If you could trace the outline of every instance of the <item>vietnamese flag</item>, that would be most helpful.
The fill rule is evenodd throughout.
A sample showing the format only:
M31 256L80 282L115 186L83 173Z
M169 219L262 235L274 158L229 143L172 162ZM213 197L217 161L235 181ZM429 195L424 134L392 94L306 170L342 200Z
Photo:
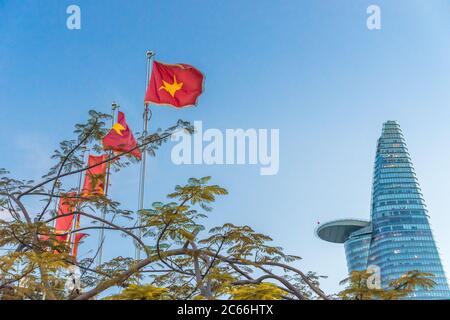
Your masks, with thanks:
M198 97L203 91L203 85L204 77L202 73L191 65L185 64L165 64L160 62L154 61L150 82L145 97L145 103L151 103L169 105L178 108L182 108L188 106L196 105Z
M134 137L132 132L129 128L126 122L124 112L118 112L118 119L117 123L113 126L108 134L104 137L102 141L104 150L112 150L115 152L121 153L126 152L132 149L137 147L137 143ZM141 159L141 152L138 148L130 152L134 157L139 160Z
M110 156L106 155L97 156L89 155L88 167L93 167L86 171L82 192L82 196L99 195L104 195L105 191L105 182L107 166L106 160Z
M72 255L75 259L77 257L78 247L80 242L84 237L88 236L88 234L82 233L76 233L74 237L74 241L72 251Z

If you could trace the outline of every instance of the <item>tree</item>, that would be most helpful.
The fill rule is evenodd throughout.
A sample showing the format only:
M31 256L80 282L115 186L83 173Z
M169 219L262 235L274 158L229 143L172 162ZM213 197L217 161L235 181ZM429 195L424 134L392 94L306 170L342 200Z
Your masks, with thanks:
M178 185L165 202L155 202L147 209L139 211L140 222L137 226L132 211L122 208L120 203L104 195L93 196L67 195L78 188L65 187L68 178L77 176L90 169L83 162L85 148L102 153L100 141L107 131L104 123L110 119L109 115L91 111L87 122L75 125L76 140L63 141L52 157L57 162L39 182L15 179L3 168L0 172L0 209L10 214L10 218L0 220L0 248L11 250L0 257L0 295L2 299L70 299L81 300L105 297L107 290L113 287L122 288L122 292L106 299L299 299L329 299L319 288L319 276L312 272L305 273L291 265L300 257L285 254L281 247L271 246L271 237L254 231L250 226L237 226L231 223L212 228L207 233L204 222L210 214L217 197L224 196L228 193L226 189L210 183L211 177L192 178L184 185ZM137 261L131 257L119 256L96 267L92 266L95 256L77 261L70 255L68 245L57 240L59 236L51 226L56 217L56 212L51 205L55 198L74 202L75 210L67 215L79 215L90 224L66 234L103 229L109 232L118 232L134 241L145 254L144 258ZM154 156L157 149L177 130L185 130L191 134L194 130L190 123L180 120L175 125L140 139L137 147ZM108 157L104 162L111 166L112 170L121 170L137 161L129 155L133 150ZM77 266L82 270L80 290L66 291L64 287L69 266ZM38 198L43 201L42 209L28 204L27 198ZM105 220L99 217L95 211L103 211L106 215ZM126 223L116 223L118 217L126 218ZM142 239L134 234L139 228L142 232Z
M346 288L337 295L344 300L397 300L405 297L412 293L417 288L431 289L436 285L436 281L432 280L433 274L419 271L416 270L407 272L399 278L391 281L387 288L372 288L367 285L369 278L372 274L372 273L366 270L361 271L352 271L348 278L344 279L340 284L347 284Z

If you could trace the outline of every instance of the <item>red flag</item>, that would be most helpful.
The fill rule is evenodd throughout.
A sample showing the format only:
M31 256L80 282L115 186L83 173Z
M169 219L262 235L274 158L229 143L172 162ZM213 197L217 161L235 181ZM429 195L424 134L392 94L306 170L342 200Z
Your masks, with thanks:
M57 215L63 217L57 217L55 225L55 230L57 234L61 234L66 233L70 231L72 227L74 217L73 213L72 215L62 216L74 212L76 202L76 198L73 198L77 195L75 192L71 192L60 198L58 210Z
M72 229L74 218L74 214L66 215L74 212L77 200L77 193L73 192L64 195L60 198L57 215L54 228L56 233L54 245L62 245L69 239L68 234ZM47 241L51 238L47 235L42 235L38 238L42 241ZM56 249L53 253L57 254L59 253Z
M105 180L107 167L107 163L101 163L108 159L108 155L104 155L98 156L89 155L88 166L93 168L86 171L82 192L82 196L99 195L103 195L105 190Z
M196 105L197 99L203 91L203 83L204 77L202 73L191 65L185 64L165 64L160 62L154 61L150 82L145 97L145 103L166 104L178 108L180 108L192 105Z
M77 255L79 243L84 237L88 236L88 234L82 233L76 233L74 237L74 241L72 251L72 255L75 259L77 256Z
M102 141L104 150L112 150L115 152L126 152L136 147L137 143L134 137L132 132L129 128L126 122L124 113L119 111L118 115L118 119L117 123L113 126L108 134L104 137ZM135 149L130 153L139 160L141 159L141 152L139 149Z
M55 237L56 241L59 242L65 242L67 239L67 233L66 235L58 236ZM46 235L40 235L39 238L40 241L48 241L50 238L50 236Z

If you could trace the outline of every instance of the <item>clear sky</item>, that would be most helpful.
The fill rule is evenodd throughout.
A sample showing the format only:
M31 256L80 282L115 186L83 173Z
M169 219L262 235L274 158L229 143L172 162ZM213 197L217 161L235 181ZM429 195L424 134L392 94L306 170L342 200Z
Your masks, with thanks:
M450 192L450 18L450 2L445 0L355 0L349 1L305 0L213 1L207 0L173 1L65 0L28 1L0 0L0 164L19 178L40 177L52 163L49 156L60 140L72 138L73 123L85 120L90 108L108 112L113 99L121 105L131 127L140 130L145 80L145 50L154 50L159 60L171 63L190 63L206 73L206 89L197 107L183 110L155 106L151 128L166 127L180 118L191 121L202 120L204 128L280 128L280 171L276 176L260 176L257 166L175 166L170 159L171 144L161 149L149 163L146 204L160 200L178 184L193 176L213 175L215 182L229 189L231 195L219 201L208 222L209 226L230 222L251 225L257 230L268 234L289 253L304 257L297 265L304 270L313 270L330 277L323 281L323 289L330 293L340 290L338 282L346 276L346 265L343 247L320 241L313 233L317 223L337 218L369 218L370 195L375 146L384 120L397 120L402 127L430 213L432 226L448 275L450 270L450 218L448 201ZM136 210L138 170L136 165L112 176L111 194L127 208ZM105 257L133 255L130 241L109 234ZM80 5L82 15L82 30L67 30L66 25L66 7L71 4ZM372 3L381 7L382 30L369 31L366 26L366 9ZM93 233L80 250L83 258L98 238Z

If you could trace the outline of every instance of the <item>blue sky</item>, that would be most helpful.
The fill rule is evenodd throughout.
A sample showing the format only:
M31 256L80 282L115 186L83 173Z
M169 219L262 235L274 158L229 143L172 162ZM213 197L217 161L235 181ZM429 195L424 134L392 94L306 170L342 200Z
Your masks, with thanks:
M178 184L193 176L213 175L215 182L229 189L231 195L218 201L207 225L212 226L228 222L251 225L257 230L268 234L289 253L304 257L297 265L304 270L313 270L330 277L323 281L323 288L331 293L339 290L338 282L347 275L343 247L320 241L313 235L317 222L346 217L369 218L370 192L376 141L385 120L398 120L403 129L431 216L432 227L448 274L450 270L450 246L448 198L450 191L450 151L448 147L450 110L450 3L444 0L350 1L305 0L219 1L200 0L184 1L105 0L91 1L83 0L11 1L0 0L0 151L0 165L20 178L39 177L52 163L48 156L61 140L71 138L73 124L84 120L90 108L108 112L113 99L121 105L131 127L140 130L145 77L145 50L155 50L158 60L172 63L181 62L195 65L206 74L206 88L197 107L181 110L155 106L151 128L166 127L180 118L191 121L202 120L204 128L280 128L280 170L277 176L260 176L258 166L174 166L170 160L170 144L161 149L149 164L146 204L160 200ZM138 170L136 166L112 176L111 195L131 209L136 209ZM106 258L118 255L132 255L131 242L108 234L109 243L105 251ZM382 30L370 31L366 28L366 9L371 3L381 6ZM66 7L71 4L80 5L82 15L82 29L71 31L66 28ZM85 256L98 237L93 234L80 251Z

